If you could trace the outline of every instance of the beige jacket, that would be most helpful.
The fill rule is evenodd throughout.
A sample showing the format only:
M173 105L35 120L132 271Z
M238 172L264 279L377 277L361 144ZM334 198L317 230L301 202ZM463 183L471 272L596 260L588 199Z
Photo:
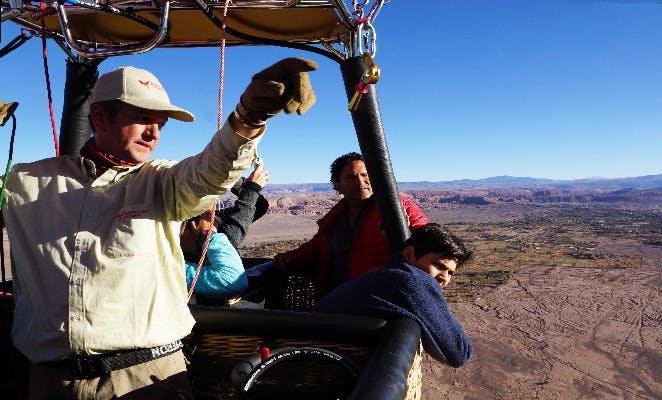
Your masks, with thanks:
M166 344L182 338L190 332L194 322L187 306L183 256L179 244L179 221L202 213L218 195L227 191L256 158L256 146L262 135L250 140L237 135L227 122L201 153L180 162L154 160L129 168L116 167L96 178L92 161L78 157L59 157L13 166L8 178L5 203L2 210L10 241L14 264L12 268L16 305L12 335L15 346L33 362L51 361L75 354L91 354L122 349L147 348Z

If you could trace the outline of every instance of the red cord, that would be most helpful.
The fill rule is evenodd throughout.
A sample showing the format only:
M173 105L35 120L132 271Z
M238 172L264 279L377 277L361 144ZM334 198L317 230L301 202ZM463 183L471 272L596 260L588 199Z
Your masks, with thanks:
M221 42L219 82L218 101L218 110L217 129L220 130L222 126L223 116L223 103L222 96L224 84L225 44L225 24L227 13L228 5L232 3L232 0L226 0L224 8L222 27L222 38ZM208 234L199 260L197 269L188 292L187 302L191 298L201 270L211 238L212 234ZM214 211L211 222L213 227L215 216L215 212ZM216 202L215 201L214 208L215 208Z
M49 110L51 121L55 151L55 155L58 156L60 155L57 131L54 114L53 107L49 72L47 59L46 42L46 35L45 20L43 17L41 20L42 35L41 33L42 41L42 52L44 69L47 89L48 100ZM41 2L40 7L41 12L45 12L45 5Z
M204 262L211 238L213 234L212 229L207 234L204 246L202 250L201 255L198 262L198 265L187 296L187 303L192 296L196 284ZM217 201L215 201L213 205L214 212L212 213L211 222L211 226L214 227L215 213Z
M228 7L232 0L226 0L225 2L223 15L222 26L222 37L220 49L220 66L219 79L218 102L218 108L217 129L220 130L222 126L223 120L223 101L222 97L224 85L224 78L225 56L226 32L225 28L226 26L226 20Z

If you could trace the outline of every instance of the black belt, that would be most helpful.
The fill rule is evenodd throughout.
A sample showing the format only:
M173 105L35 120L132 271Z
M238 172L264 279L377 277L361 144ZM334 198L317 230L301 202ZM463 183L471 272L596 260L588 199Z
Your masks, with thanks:
M97 355L79 356L75 356L60 360L44 362L43 365L70 370L76 379L88 379L101 376L109 373L112 371L126 368L157 359L176 352L184 346L180 339L174 342L164 345L146 349L138 349Z

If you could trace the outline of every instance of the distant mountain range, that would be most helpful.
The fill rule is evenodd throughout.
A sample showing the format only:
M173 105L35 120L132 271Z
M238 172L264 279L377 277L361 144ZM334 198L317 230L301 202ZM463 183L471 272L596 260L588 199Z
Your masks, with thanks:
M533 189L541 189L545 188L567 190L609 190L638 189L642 190L657 189L662 189L662 174L611 179L603 178L591 178L572 180L556 180L525 177L499 176L473 180L469 179L433 182L428 181L410 182L397 182L399 190L447 190L512 188ZM308 184L270 184L265 188L264 193L276 194L281 193L320 193L333 191L331 183L310 183Z

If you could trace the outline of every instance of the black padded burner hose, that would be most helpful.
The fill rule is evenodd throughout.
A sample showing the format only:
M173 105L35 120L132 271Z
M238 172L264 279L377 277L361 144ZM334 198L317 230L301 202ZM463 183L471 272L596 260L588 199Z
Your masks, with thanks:
M89 97L92 89L98 78L98 62L87 63L83 63L67 60L66 77L66 81L64 91L64 101L61 121L60 142L60 155L68 155L77 156L84 143L90 138L90 127L88 119L89 107Z
M375 85L369 85L368 93L364 94L360 102L357 110L351 113L356 131L361 152L364 158L366 166L388 241L393 249L399 249L409 236L408 223L400 200L384 133L379 107L377 100ZM347 94L348 101L355 95L355 86L361 78L364 72L360 57L353 57L343 61L340 65Z

